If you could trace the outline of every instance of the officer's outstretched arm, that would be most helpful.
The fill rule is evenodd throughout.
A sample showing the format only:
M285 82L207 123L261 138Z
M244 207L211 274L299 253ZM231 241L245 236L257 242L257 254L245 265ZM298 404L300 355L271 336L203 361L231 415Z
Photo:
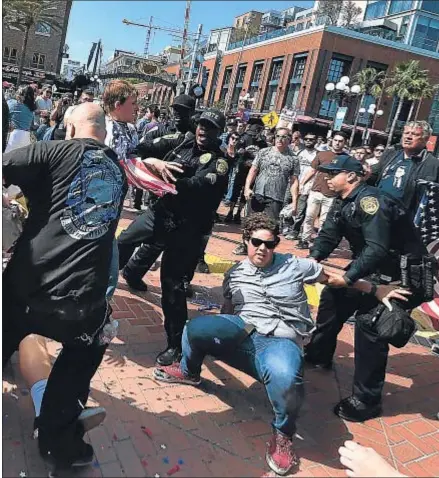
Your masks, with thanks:
M360 199L360 206L356 214L361 223L363 236L365 245L358 257L352 262L351 266L345 275L345 277L351 284L377 270L380 263L388 258L390 246L392 221L391 211L379 198L372 196L367 196Z
M337 210L339 207L336 200L329 211L325 221L313 245L310 250L310 257L320 262L320 261L325 259L333 252L340 242L343 236L343 233L335 216L337 215Z
M213 189L226 189L228 182L228 174L227 176L228 169L227 162L223 159L212 160L206 169L198 170L194 177L177 179L176 188L179 193L188 190L205 189L208 194Z
M161 137L163 138L158 138L152 142L142 143L139 144L134 151L133 154L139 156L143 159L145 158L152 157L159 159L163 159L167 153L173 150L179 143L178 139L168 139Z

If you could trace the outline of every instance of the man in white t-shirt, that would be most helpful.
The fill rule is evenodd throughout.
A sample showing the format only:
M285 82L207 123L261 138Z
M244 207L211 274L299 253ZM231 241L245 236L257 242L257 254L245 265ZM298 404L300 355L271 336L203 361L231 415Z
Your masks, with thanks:
M311 167L311 164L317 154L317 150L315 148L317 141L317 136L313 133L307 133L304 138L304 142L305 148L300 151L297 155L300 164L299 187L299 194L297 204L297 210L295 220L290 233L286 235L286 239L295 240L299 238L301 227L305 218L307 204L309 193L313 183L313 178L312 178L305 182L303 181Z
M41 95L37 97L36 101L37 110L34 112L35 116L35 122L39 127L42 117L50 116L53 107L53 103L51 98L52 96L52 90L50 86L45 86Z

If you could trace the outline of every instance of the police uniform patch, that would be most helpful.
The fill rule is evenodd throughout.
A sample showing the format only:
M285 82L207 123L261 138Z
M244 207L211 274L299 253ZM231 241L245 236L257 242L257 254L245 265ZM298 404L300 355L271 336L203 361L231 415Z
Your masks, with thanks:
M213 186L215 184L217 179L217 175L214 173L210 173L206 175L206 179L208 179Z
M174 133L172 134L167 134L163 136L162 137L162 138L169 139L177 139L180 135L180 133Z
M225 159L218 159L216 165L216 170L219 175L225 175L228 171L228 165Z
M360 206L361 208L366 214L373 215L379 210L379 203L377 197L368 196L363 198L360 201Z
M199 159L200 164L202 164L202 165L206 164L211 160L212 156L212 154L210 153L204 153L206 154L202 154Z

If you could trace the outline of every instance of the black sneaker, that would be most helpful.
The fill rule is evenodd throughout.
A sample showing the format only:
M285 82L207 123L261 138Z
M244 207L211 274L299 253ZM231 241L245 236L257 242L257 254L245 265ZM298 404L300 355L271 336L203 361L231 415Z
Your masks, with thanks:
M57 456L49 450L44 450L40 445L39 448L40 454L46 463L56 468L82 467L90 465L93 463L94 455L94 451L92 445L85 443L82 439L75 442L74 450L70 449L68 455Z
M125 269L123 269L122 274L122 276L125 280L127 284L131 289L142 292L146 292L148 289L147 285L142 279L130 277L129 272Z
M85 433L98 426L105 420L106 416L106 412L105 408L101 407L85 407L81 412L78 418L78 423L82 426L84 434ZM35 417L34 422L34 426L33 437L34 439L38 438L39 417Z
M196 272L205 274L209 274L210 272L208 264L203 260L200 260L197 265L196 270Z
M309 249L309 243L306 241L304 241L300 240L296 247L297 249L301 249L304 250Z
M366 404L353 395L340 401L334 408L334 413L342 419L353 422L362 422L380 416L382 411L381 404L371 405Z
M228 213L225 217L223 222L227 224L232 222L233 221L233 217L232 213Z
M176 362L179 362L181 358L181 348L177 348L169 347L164 351L159 354L156 358L156 363L159 365L164 366L168 366Z

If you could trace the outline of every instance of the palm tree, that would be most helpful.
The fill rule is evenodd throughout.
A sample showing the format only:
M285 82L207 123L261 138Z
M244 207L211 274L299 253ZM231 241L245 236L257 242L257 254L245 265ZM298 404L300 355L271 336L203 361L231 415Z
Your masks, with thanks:
M62 31L63 23L63 19L59 14L65 7L66 2L59 0L4 0L2 6L3 25L9 28L16 28L24 33L23 41L21 51L19 68L17 78L17 85L21 83L21 78L25 60L30 29L40 23L56 31Z
M427 85L431 86L428 79L428 70L421 70L419 67L419 61L411 60L396 65L390 80L391 84L386 91L389 95L396 97L398 99L398 103L395 115L392 122L387 143L387 147L391 145L397 122L399 117L405 100L421 99L425 96L423 90ZM426 94L430 94L428 90Z
M378 98L382 92L386 74L384 71L378 71L374 68L369 67L358 72L354 77L353 83L359 85L361 89L360 90L361 97L359 102L358 109L362 107L366 95L371 95L375 98ZM355 116L355 119L349 143L352 147L359 118L358 111Z
M412 101L409 113L407 119L407 123L411 120L416 102L419 101L418 108L420 104L424 98L430 98L434 95L435 90L439 88L439 85L431 85L428 78L422 78L413 86L413 90L410 99Z

